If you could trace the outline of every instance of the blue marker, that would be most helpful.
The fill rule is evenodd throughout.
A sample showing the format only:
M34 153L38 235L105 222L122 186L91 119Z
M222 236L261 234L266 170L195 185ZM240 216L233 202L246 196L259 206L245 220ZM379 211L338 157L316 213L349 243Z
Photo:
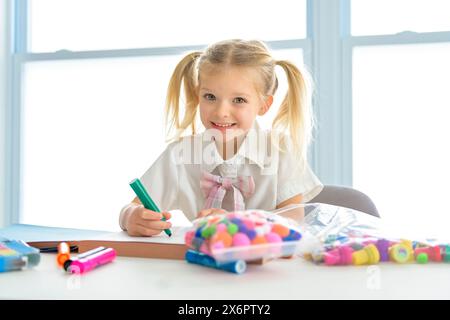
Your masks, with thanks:
M238 274L245 272L247 266L245 260L239 260L228 262L223 263L219 263L211 257L205 254L192 250L187 250L185 258L188 262L222 270Z

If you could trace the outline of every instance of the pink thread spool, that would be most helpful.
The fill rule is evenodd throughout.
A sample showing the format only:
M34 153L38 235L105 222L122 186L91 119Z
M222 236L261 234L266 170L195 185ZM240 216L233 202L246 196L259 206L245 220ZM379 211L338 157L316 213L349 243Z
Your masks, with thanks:
M354 251L350 246L340 246L340 247L333 249L329 251L324 254L324 263L327 265L347 265L352 264L352 255Z
M433 246L429 247L415 248L414 253L415 257L416 257L421 253L426 253L431 261L439 262L443 261L442 260L441 248L438 246Z

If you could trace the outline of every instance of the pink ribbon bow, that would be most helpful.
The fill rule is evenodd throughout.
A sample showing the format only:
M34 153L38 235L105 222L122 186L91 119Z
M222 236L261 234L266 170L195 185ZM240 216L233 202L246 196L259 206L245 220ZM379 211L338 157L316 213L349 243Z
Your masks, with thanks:
M204 195L207 199L205 204L204 209L213 208L222 208L222 202L227 191L232 188L234 192L234 210L237 211L245 209L244 197L247 198L253 194L255 190L255 184L252 176L239 176L235 178L226 178L216 175L214 175L204 171L200 183L200 187Z

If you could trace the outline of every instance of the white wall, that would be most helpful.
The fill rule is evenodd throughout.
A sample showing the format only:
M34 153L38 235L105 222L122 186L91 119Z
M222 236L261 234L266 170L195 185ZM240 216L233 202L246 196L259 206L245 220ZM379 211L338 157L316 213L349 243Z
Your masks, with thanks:
M8 16L9 8L9 1L0 1L0 227L4 227L7 222L5 211L5 159L6 161L5 152L5 134L6 116L5 111L8 98L7 85L8 84L7 77L8 61L9 47L9 40L7 36L9 31L8 25L8 21L10 21L10 17Z

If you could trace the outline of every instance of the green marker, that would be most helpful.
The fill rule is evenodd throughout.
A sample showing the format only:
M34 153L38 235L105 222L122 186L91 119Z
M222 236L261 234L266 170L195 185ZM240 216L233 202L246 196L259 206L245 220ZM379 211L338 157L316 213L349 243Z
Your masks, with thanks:
M146 209L148 209L157 212L161 212L160 210L151 198L142 184L139 179L135 179L130 182L131 189L132 188L139 199ZM172 234L170 229L165 229L164 232L170 237ZM166 221L166 219L163 215L162 220L162 221Z

